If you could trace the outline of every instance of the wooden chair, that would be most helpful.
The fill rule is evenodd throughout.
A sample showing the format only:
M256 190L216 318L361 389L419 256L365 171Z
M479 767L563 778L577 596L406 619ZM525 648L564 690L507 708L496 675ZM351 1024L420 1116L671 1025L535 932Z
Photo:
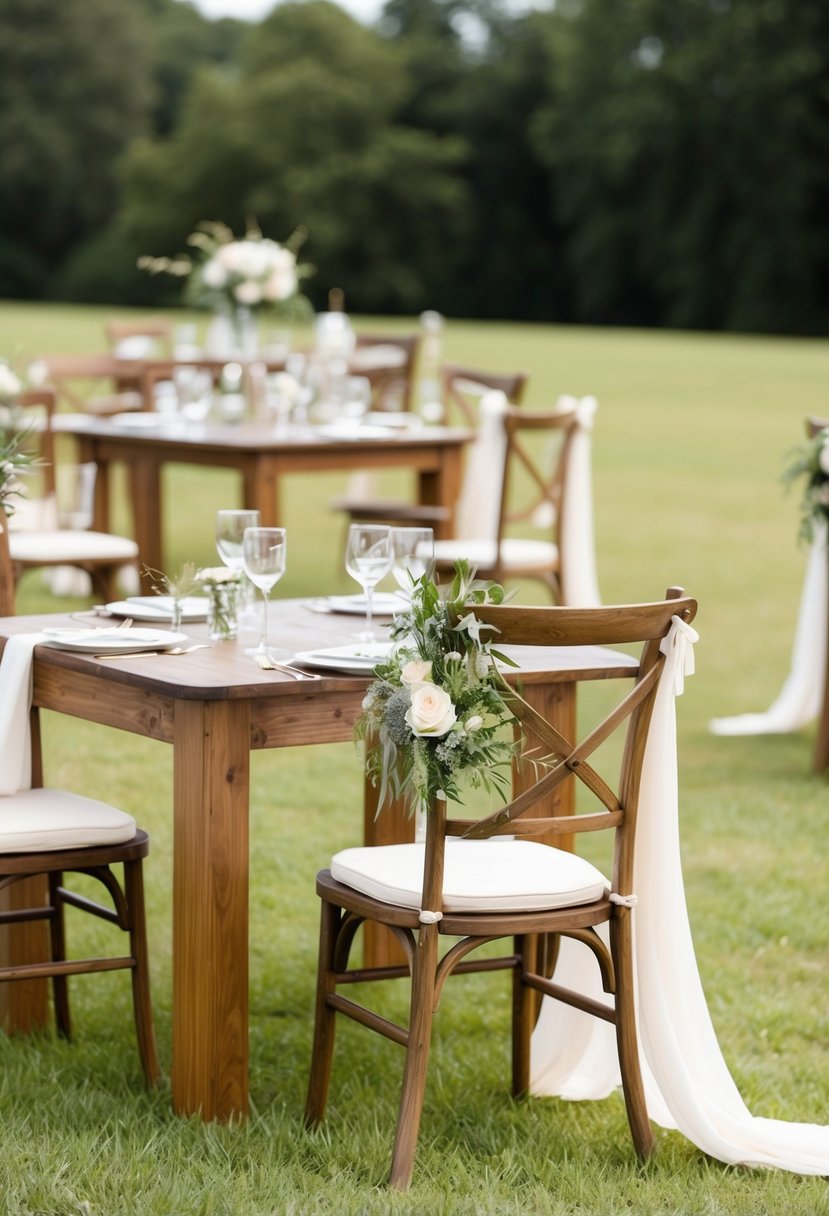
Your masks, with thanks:
M56 1029L62 1037L72 1038L68 988L68 976L127 969L131 972L133 1007L139 1053L146 1084L152 1087L161 1077L155 1040L151 1007L142 863L149 850L149 840L131 816L107 804L58 789L42 788L42 763L37 710L31 713L33 788L0 796L0 925L3 933L17 932L10 963L0 966L0 984L51 980ZM67 951L65 908L73 908L118 927L128 938L128 952L72 958ZM70 890L64 883L66 874L83 875L98 882L108 894L111 905ZM40 939L31 927L46 922L49 934L49 951L40 950ZM119 880L112 867L123 866L123 882ZM23 926L29 926L26 937L19 936Z
M635 686L581 741L566 738L524 702L516 708L527 745L546 761L520 765L533 783L507 806L479 820L447 819L446 802L438 800L428 809L426 843L345 849L316 877L322 908L314 1045L305 1117L310 1126L324 1118L332 1062L336 1015L343 1015L405 1047L404 1075L389 1184L403 1190L410 1182L424 1097L433 1018L445 982L452 973L504 969L512 975L512 1093L525 1096L529 1086L529 1041L540 992L614 1023L628 1119L636 1151L642 1159L652 1151L653 1139L645 1105L638 1055L633 984L631 899L640 775L659 676L665 661L658 647L676 614L688 622L695 616L696 603L674 588L663 603L590 609L500 607L475 609L477 618L498 626L498 645L557 647L642 643L641 660ZM554 959L560 937L572 937L594 953L605 991L615 997L615 1010L561 987L544 959ZM408 1027L396 1024L339 990L341 985L406 976L412 976ZM405 949L409 967L349 968L349 953L358 927L367 921L388 927ZM541 832L558 834L607 831L613 835L611 879L578 855L524 838ZM581 782L594 800L589 810L555 819L532 817L540 801L570 776ZM594 769L593 751L615 734L625 735L617 779ZM468 959L478 946L505 937L515 945L503 958ZM609 948L595 930L605 923L609 930ZM538 935L550 935L541 951Z
M0 505L0 616L10 616L15 614L15 587L13 571L9 549L9 524L4 510Z
M557 602L562 602L562 572L567 561L577 559L566 551L567 492L573 446L580 423L577 406L545 411L525 411L493 396L481 405L486 416L482 421L476 443L468 456L468 471L457 510L456 539L435 541L436 570L450 572L458 559L466 559L482 577L502 582L528 578L541 580ZM535 536L519 537L514 534L519 526L535 532ZM538 531L547 531L549 539L537 536Z
M37 358L30 367L30 381L51 388L55 393L59 407L75 413L89 413L105 417L140 409L142 404L139 382L143 361L120 358L111 353L87 355L83 354L45 355Z
M420 342L420 334L402 336L357 334L356 345L350 363L350 374L366 377L370 381L372 393L371 409L381 411L410 411L415 378L417 358Z
M117 357L131 360L169 357L172 353L173 325L171 321L161 318L150 317L141 319L121 320L111 320L105 324L105 335L109 349Z
M489 391L501 391L510 403L517 406L522 402L528 378L525 373L493 373L446 362L440 369L441 391L444 413L441 422L476 429L479 421L479 405L484 394ZM348 492L330 502L331 509L345 514L347 526L353 522L382 523L392 526L435 526L447 518L447 511L443 508L394 499L382 499L370 496L363 481L358 474Z
M137 568L138 547L131 539L91 530L85 527L60 527L57 506L57 478L54 435L52 423L56 407L55 391L49 387L20 394L19 403L25 411L31 410L36 420L34 435L42 463L39 467L42 477L42 493L39 499L25 499L10 521L8 544L14 580L18 581L25 570L71 566L87 573L97 594L106 602L116 599L118 573L126 567ZM83 471L94 478L94 468Z

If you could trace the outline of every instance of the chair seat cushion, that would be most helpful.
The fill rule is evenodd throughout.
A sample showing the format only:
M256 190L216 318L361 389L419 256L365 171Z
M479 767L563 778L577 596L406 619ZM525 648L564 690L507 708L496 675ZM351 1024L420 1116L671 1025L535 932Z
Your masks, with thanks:
M0 797L0 854L50 851L124 843L136 834L136 822L130 815L102 802L62 790L46 788L23 791Z
M446 840L443 903L446 912L537 911L590 903L601 898L610 887L604 875L583 857L537 842L493 839L480 841ZM425 846L419 843L349 848L333 856L330 869L334 879L382 902L413 909L420 909Z
M559 561L558 547L550 542L538 540L515 538L505 538L501 546L501 561L503 565L519 567L532 566L543 566L550 569L557 569ZM436 541L434 545L435 559L439 563L453 562L461 558L468 560L472 566L482 570L495 565L497 550L495 541L476 539L454 539L443 541Z
M131 539L93 531L64 529L59 529L52 531L32 531L10 532L9 537L10 554L13 561L43 564L98 560L132 562L138 558L138 546Z

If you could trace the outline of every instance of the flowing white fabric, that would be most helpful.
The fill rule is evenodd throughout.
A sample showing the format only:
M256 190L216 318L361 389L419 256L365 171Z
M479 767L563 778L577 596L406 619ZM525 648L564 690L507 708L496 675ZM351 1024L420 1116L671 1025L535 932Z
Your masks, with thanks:
M823 700L826 664L827 618L829 611L829 565L827 561L826 526L822 521L811 546L798 613L790 671L778 696L767 711L712 719L709 725L712 734L723 736L787 733L796 731L818 716Z
M484 540L494 542L497 537L506 447L506 431L503 420L509 406L507 396L501 390L489 390L482 395L478 406L479 422L474 438L469 446L462 487L456 509L455 540Z
M34 647L45 639L41 632L13 635L6 642L0 662L0 797L31 788L31 743L29 721L32 692L32 662Z
M565 485L565 497L562 506L562 533L559 538L562 555L561 579L563 603L568 606L595 607L601 604L596 567L592 480L592 432L598 403L595 397L589 396L580 399L564 396L558 400L558 409L576 409L576 429L572 440L569 467Z
M725 1163L776 1167L801 1174L829 1174L829 1126L785 1122L752 1116L743 1102L720 1051L698 973L686 908L679 846L675 698L685 676L692 673L687 659L696 633L677 618L663 646L667 655L657 694L643 766L634 886L639 901L633 914L636 992L643 1073L649 1115L659 1124L677 1128L705 1153ZM532 1041L532 1093L577 1099L605 1097L620 1082L613 1027L545 997ZM599 992L598 969L585 947L565 941L555 979L592 995Z

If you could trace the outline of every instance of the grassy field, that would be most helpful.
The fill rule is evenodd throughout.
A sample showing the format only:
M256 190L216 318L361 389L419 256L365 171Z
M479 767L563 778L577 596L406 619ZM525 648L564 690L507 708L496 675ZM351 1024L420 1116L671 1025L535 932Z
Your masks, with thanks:
M644 1169L635 1165L620 1099L582 1104L508 1098L508 996L503 977L465 977L449 988L442 1004L414 1185L408 1196L390 1195L383 1186L396 1110L400 1052L348 1025L340 1033L329 1122L314 1136L302 1131L301 1116L309 1052L317 918L313 874L335 848L354 842L360 829L361 777L354 748L342 745L255 755L252 776L252 1116L244 1127L205 1126L171 1116L167 1088L149 1096L142 1091L123 976L93 977L75 982L76 1042L0 1040L1 1211L42 1216L384 1214L688 1214L829 1213L825 1181L712 1163L677 1133L660 1132L658 1154ZM829 414L829 342L449 322L445 357L494 370L524 369L530 373L529 407L550 405L561 392L597 395L594 478L599 577L605 603L655 598L673 583L699 598L697 672L679 705L680 789L685 880L699 962L720 1043L750 1110L771 1117L829 1123L829 1034L825 903L829 884L827 783L809 772L814 729L783 737L718 739L706 731L709 717L767 707L787 672L805 556L797 543L797 493L784 494L779 479L788 451L801 441L806 414ZM147 867L155 1008L164 1064L170 1066L171 756L161 744L50 716L45 723L48 780L123 804L151 832L154 848ZM290 480L284 496L290 567L278 595L352 590L341 563L342 528L326 507L343 478L312 476ZM0 304L0 351L21 365L38 353L102 349L105 310ZM187 558L213 564L212 511L235 502L233 477L174 467L166 482L165 524L171 564ZM33 574L20 586L19 612L60 608ZM283 820L307 827L302 844L282 832ZM118 524L130 526L125 503Z

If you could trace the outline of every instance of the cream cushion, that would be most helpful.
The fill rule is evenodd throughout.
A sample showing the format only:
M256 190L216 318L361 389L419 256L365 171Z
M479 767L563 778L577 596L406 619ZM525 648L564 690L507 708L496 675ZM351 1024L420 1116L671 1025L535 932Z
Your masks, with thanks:
M9 547L12 561L29 562L42 564L97 560L132 562L138 558L138 546L130 539L105 533L83 530L58 529L53 531L22 531L9 533Z
M558 547L550 542L517 538L504 538L501 545L501 563L506 566L544 565L553 568L558 566ZM497 546L495 541L476 539L436 541L434 545L435 561L444 562L466 559L475 568L486 568L494 565L497 557Z
M0 797L0 853L41 852L121 843L132 839L136 831L136 822L130 815L102 802L61 790L47 788L27 790Z
M479 841L446 840L443 897L444 912L536 911L590 903L603 897L610 885L602 873L582 857L537 842L489 840ZM334 879L383 902L414 909L420 909L425 846L421 843L349 848L334 855L330 868Z

